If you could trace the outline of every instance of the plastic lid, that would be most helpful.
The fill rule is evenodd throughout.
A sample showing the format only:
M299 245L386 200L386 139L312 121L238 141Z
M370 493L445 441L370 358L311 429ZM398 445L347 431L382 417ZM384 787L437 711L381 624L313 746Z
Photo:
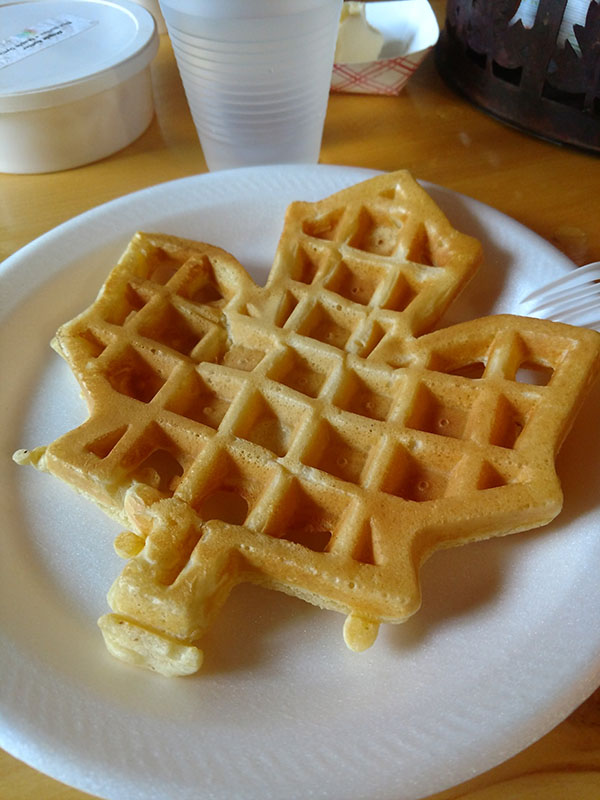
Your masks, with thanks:
M148 11L135 3L121 0L117 3L109 0L38 0L34 2L19 2L0 7L0 112L22 111L49 107L74 101L117 85L146 67L158 51L158 38L154 19Z

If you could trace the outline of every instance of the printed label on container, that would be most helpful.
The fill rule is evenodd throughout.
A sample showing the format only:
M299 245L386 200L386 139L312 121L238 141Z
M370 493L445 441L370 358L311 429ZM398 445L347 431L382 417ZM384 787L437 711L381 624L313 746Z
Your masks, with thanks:
M65 14L58 18L49 18L26 28L6 39L0 40L0 69L16 62L43 49L59 43L96 25L97 21L80 18L69 14Z

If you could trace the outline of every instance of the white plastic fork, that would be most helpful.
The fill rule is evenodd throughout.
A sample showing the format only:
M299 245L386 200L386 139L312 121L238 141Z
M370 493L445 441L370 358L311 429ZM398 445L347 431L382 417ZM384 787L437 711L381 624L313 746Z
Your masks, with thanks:
M577 268L563 276L537 289L521 299L520 305L524 307L525 314L600 330L600 262L595 262Z

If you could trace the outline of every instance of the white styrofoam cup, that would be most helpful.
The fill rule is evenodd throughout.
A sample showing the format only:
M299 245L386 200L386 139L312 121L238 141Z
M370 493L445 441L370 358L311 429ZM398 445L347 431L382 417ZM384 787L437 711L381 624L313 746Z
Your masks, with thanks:
M330 86L334 52L342 0L169 0L159 0L171 40L190 109L196 126L207 164L210 170L271 163L313 163L318 160Z

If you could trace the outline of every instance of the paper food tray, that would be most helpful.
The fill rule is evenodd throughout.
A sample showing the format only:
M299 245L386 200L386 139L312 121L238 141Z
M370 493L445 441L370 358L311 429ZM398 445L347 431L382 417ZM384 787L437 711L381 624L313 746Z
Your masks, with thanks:
M410 77L438 40L440 31L434 12L427 0L397 0L393 2L366 3L366 20L383 35L385 40L378 60L358 63L334 63L331 86L332 92L365 94L398 95Z

